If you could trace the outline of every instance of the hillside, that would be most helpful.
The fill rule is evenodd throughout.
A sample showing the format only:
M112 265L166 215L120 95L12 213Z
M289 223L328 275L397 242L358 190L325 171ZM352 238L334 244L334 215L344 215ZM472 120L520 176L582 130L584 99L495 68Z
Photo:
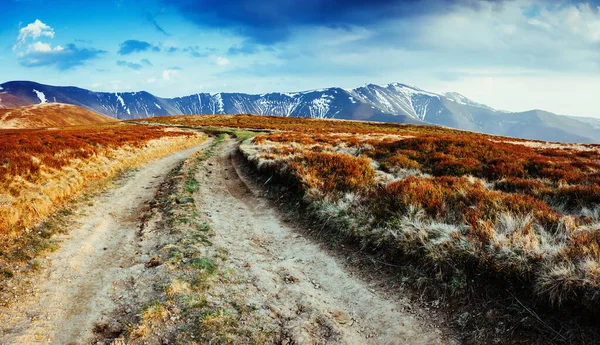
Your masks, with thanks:
M78 106L54 103L46 103L42 104L8 109L0 109L0 129L48 128L49 127L60 127L86 125L91 125L115 122L115 119L107 116L96 113Z
M9 96L12 102L31 104L54 102L74 104L117 119L131 119L173 115L210 114L253 114L291 117L328 118L418 124L430 124L485 133L546 141L581 143L600 143L600 131L590 126L585 119L558 115L548 112L537 110L511 113L497 110L469 99L457 93L437 94L420 89L414 86L398 83L383 85L370 84L353 89L331 88L299 92L277 92L257 95L240 93L203 93L173 98L161 98L146 92L124 92L116 93L96 92L74 87L56 87L25 81L17 81L0 84L0 108Z

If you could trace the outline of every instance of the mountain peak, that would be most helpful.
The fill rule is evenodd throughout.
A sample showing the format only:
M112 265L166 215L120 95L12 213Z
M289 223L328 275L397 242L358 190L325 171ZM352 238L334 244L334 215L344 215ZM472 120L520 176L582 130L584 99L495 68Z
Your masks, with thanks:
M447 92L442 95L445 97L449 100L456 103L469 106L486 109L489 110L496 111L496 110L484 104L478 103L457 92Z
M471 103L472 101L463 95L457 92L447 92L443 94L446 97L450 99L458 102Z

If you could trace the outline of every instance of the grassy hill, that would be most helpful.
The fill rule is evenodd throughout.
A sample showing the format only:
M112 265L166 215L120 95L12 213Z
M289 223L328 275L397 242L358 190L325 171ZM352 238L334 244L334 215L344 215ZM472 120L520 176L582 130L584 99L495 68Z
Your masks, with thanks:
M62 127L100 124L104 123L115 122L116 120L107 116L99 114L77 106L64 104L50 103L44 104L6 109L0 109L0 128L7 129L32 128Z

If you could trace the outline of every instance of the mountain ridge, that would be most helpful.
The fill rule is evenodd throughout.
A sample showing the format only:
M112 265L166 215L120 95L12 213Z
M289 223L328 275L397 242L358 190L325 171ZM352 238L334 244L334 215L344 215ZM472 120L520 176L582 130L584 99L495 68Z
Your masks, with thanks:
M540 110L532 110L521 112L510 112L502 111L474 101L456 92L440 94L424 90L412 85L397 83L379 85L368 84L352 89L335 87L295 92L275 92L259 94L233 93L200 93L174 98L162 98L145 91L133 92L96 92L72 86L53 86L27 81L13 81L0 84L0 108L8 108L12 104L29 105L51 102L77 105L107 116L123 120L159 116L201 114L249 114L394 122L401 123L440 125L460 129L530 139L582 143L600 143L600 132L597 127L579 118L558 115Z

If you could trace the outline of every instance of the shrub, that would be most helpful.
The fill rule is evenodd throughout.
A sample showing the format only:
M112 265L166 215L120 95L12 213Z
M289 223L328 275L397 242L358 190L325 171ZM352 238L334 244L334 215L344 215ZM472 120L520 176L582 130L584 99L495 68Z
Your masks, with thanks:
M343 192L365 190L374 184L375 171L370 165L370 159L362 157L356 157L345 154L325 152L321 152L303 151L301 156L294 158L289 165L295 177L301 180L305 190L312 189L317 189L329 195L336 196Z
M392 155L382 162L382 167L388 171L392 172L398 169L420 169L422 165L417 162L411 159L407 156L401 153L397 153Z
M525 179L517 177L509 177L495 183L495 188L501 191L509 193L521 193L534 196L539 194L543 191L547 191L550 187L547 187L541 182L539 180Z

